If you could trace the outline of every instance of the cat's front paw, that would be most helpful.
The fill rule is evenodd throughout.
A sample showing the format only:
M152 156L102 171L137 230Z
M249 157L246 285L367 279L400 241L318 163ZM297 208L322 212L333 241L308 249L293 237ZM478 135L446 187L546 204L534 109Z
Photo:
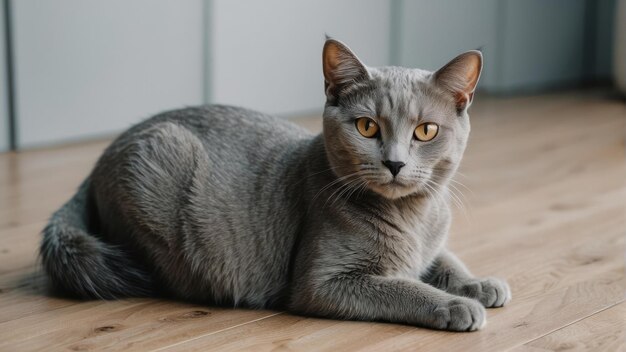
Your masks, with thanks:
M460 331L474 331L482 328L486 322L486 315L485 308L479 302L467 298L460 297L451 299L445 303L437 307L434 312L435 319L434 323L435 327L443 330Z
M496 278L485 278L481 279L475 279L465 283L457 289L460 295L479 300L486 308L501 307L510 302L511 296L511 291L508 284L504 281Z

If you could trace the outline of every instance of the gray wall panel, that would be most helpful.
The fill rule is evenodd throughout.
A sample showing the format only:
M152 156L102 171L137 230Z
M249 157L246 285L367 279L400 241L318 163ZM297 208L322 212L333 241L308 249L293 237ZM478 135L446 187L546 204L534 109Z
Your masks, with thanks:
M478 48L482 48L484 56L484 70L480 84L481 88L495 84L498 48L497 43L497 0L449 0L443 1L435 0L417 1L405 0L400 2L401 6L400 29L399 64L404 66L435 70L442 66L452 58L464 51Z
M613 42L614 38L613 34L616 18L616 0L587 0L592 2L596 7L595 20L593 24L595 26L594 30L593 44L591 48L593 52L592 68L587 70L590 71L592 79L599 80L610 79L612 72Z
M2 6L2 1L0 1L0 152L8 150L9 146L8 105L8 90L6 72L6 55L5 48L6 50L5 35L5 21L4 7Z
M579 83L584 77L583 64L584 60L585 36L585 0L506 0L503 15L506 19L503 28L498 29L504 31L501 46L502 56L499 60L501 64L498 88L505 91L524 89L540 89L553 86L559 86Z
M211 28L211 89L213 102L240 105L270 113L287 114L321 112L324 102L321 54L325 33L344 41L351 46L366 64L373 66L389 64L389 20L390 6L389 1L371 0L314 1L288 0L214 0L212 5Z
M203 17L201 0L170 1L164 0L58 0L54 1L21 0L14 1L15 53L17 96L16 110L19 122L18 141L21 148L109 134L125 129L134 122L160 111L203 102L203 53L202 46Z

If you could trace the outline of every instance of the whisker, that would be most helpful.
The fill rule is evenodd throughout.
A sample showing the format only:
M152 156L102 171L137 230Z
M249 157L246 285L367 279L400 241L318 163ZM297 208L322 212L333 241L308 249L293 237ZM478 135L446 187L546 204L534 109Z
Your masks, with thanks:
M450 181L464 188L469 191L469 192L473 194L474 193L473 190L468 187L464 184L453 178L449 180Z
M336 195L335 199L331 202L331 206L339 199L340 199L342 195L345 191L350 189L351 186L360 180L359 178L351 180L348 181L344 184L337 188L328 198L324 204L324 208L328 202Z
M452 193L456 193L457 197L462 201L464 205L467 201L467 198L464 193L453 184L448 184L449 188L450 187L452 188L450 190L454 192Z
M467 209L464 203L454 191L454 188L447 188L448 192L448 195L450 195L450 198L457 208L459 208L462 212L465 219L469 222L471 222L471 219L468 214ZM441 186L434 181L430 180L428 180L432 182L436 184L434 185Z
M339 177L329 183L320 189L312 199L312 204L316 200L319 195L326 190L334 185L343 181L351 177L357 176L356 175L360 172L358 171L356 172Z
M357 186L353 187L352 191L346 196L346 200L350 199L360 188L361 190L363 186L367 184L367 181L363 180L361 180L361 181Z
M429 191L431 195L435 197L433 200L440 203L442 202L445 203L445 199L443 199L443 197L440 193L434 186L430 184L431 182L430 180L426 180L426 183L423 184L431 191Z
M362 170L366 170L375 169L377 168L373 166L375 164L369 163L353 163L355 164L342 165L332 166L326 169L316 172L313 173L306 176L301 180L296 183L297 184L298 184L312 177L332 170L341 169L343 168L348 169L355 166L360 166Z

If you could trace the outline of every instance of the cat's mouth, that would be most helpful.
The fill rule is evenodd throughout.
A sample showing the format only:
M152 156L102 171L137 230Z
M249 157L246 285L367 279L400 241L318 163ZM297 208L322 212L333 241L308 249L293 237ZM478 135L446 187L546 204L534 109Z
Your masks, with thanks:
M390 199L394 199L406 196L410 194L415 193L416 189L414 184L410 184L394 177L391 181L384 183L373 184L369 187L373 190L383 196Z
M403 182L396 178L394 178L393 180L384 185L391 186L399 186L406 187L407 185Z
M408 183L397 178L393 178L392 180L386 183L381 184L381 186L386 187L404 187L404 188L408 187L412 187L414 185L408 184Z

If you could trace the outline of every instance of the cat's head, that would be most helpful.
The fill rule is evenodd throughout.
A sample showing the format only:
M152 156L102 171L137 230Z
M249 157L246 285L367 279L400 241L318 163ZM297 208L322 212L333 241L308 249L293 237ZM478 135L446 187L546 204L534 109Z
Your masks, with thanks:
M435 72L397 67L367 68L348 47L339 41L327 39L323 52L323 67L327 100L324 112L324 135L327 154L331 166L336 174L354 187L365 187L389 199L394 199L413 194L431 194L452 177L460 162L469 136L470 126L467 110L471 103L482 67L482 54L478 51L471 51L461 54Z

